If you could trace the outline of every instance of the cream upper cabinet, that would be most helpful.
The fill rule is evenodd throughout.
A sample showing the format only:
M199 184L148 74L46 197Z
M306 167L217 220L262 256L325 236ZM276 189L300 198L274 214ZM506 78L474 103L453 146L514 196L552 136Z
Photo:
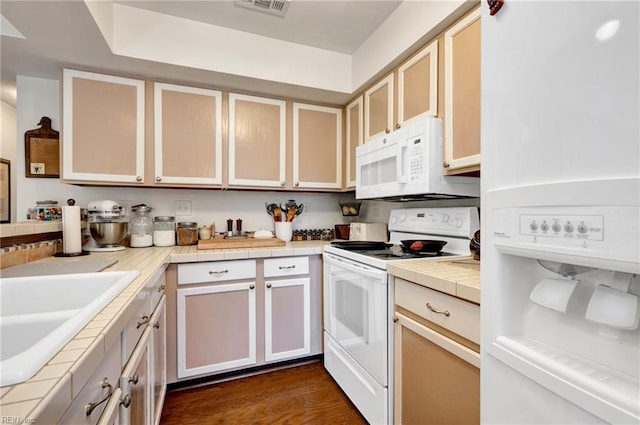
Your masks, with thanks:
M438 56L438 44L436 40L420 51L398 68L398 86L397 127L419 116L437 116Z
M251 186L284 187L286 183L286 101L231 93L229 97L229 147L228 182L229 186Z
M448 170L456 170L447 174L454 174L458 172L477 171L481 162L480 145L480 99L481 71L480 67L481 41L481 31L480 10L479 7L444 33L445 51L445 149L445 162L443 166Z
M63 117L62 144L62 179L81 182L144 183L145 103L145 81L81 71L64 69L63 74L62 99Z
M393 103L394 83L393 74L390 74L366 91L364 95L365 119L364 125L365 131L365 141L378 135L391 132L393 125Z
M363 97L361 96L356 99L346 106L346 132L345 143L346 147L345 172L345 188L354 188L356 184L356 147L363 143Z
M299 103L293 103L293 174L292 183L294 188L335 189L342 189L342 109Z
M222 93L218 91L170 84L154 83L154 182L158 184L222 185Z

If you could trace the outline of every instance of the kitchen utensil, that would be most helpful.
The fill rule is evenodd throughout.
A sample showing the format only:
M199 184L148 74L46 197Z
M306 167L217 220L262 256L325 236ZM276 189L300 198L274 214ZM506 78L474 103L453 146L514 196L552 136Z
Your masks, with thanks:
M277 206L274 209L274 215L273 213L274 219L274 221L278 222L282 221L282 211L281 207Z
M90 233L93 238L101 247L110 248L118 247L120 242L127 236L129 228L129 222L96 222L94 223L90 223Z
M435 253L440 251L447 243L446 241L438 240L420 240L413 239L409 240L402 240L400 241L404 250L407 252L420 253Z

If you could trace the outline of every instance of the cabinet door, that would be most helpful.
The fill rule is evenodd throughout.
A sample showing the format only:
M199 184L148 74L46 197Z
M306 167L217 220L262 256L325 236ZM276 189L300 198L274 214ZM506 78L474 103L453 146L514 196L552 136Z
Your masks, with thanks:
M340 189L342 185L342 109L297 103L293 103L293 187L298 188L321 188Z
M363 143L363 97L361 96L346 106L346 147L345 176L346 180L345 184L346 188L354 188L356 184L356 147Z
M229 98L229 185L284 187L286 176L286 102L278 100L230 93Z
M403 124L412 119L421 116L437 116L437 91L438 77L437 72L438 66L438 42L436 40L418 53L405 63L398 68L398 108L397 112L399 124Z
M480 151L480 98L481 72L480 68L481 34L480 9L478 8L444 33L445 49L445 160L444 168L451 170L480 165L481 158Z
M281 360L304 355L310 353L310 278L303 278L283 280L270 280L266 282L265 303L265 361Z
M80 71L63 69L63 119L62 148L63 158L62 179L67 180L124 183L144 183L144 81Z
M120 425L149 425L151 420L151 372L150 368L151 360L150 340L151 328L147 327L141 337L136 347L123 371L120 381L120 387L123 393L123 399L120 411Z
M478 353L457 342L402 314L396 312L394 338L394 422L400 424L428 423L433 424L480 424L480 357Z
M208 185L222 185L222 93L218 91L167 84L154 83L154 164L155 182L160 184L165 183Z
M393 104L394 100L393 95L394 91L393 74L389 75L366 91L364 96L365 104L365 142L371 138L381 134L391 132L393 124Z
M152 405L151 412L152 410L151 425L158 425L160 421L164 399L166 394L167 381L166 376L166 299L167 297L163 296L157 306L151 318L150 324L152 325L151 338L152 356L151 354L152 366L151 393Z
M193 376L249 365L256 364L256 299L255 282L247 283L225 283L177 290L177 342L178 378Z

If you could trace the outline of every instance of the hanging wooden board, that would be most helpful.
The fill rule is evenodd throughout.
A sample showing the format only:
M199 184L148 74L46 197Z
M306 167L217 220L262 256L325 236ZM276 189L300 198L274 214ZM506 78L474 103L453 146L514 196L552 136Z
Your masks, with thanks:
M199 240L197 249L201 250L206 249L216 249L239 248L271 247L285 246L287 242L274 238L268 238L264 239L260 238L230 239L221 238Z

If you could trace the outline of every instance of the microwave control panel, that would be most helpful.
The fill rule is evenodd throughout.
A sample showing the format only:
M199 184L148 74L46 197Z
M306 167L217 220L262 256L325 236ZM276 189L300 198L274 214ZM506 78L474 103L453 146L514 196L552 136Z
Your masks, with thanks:
M426 149L426 145L421 138L415 138L408 141L407 148L407 154L409 175L408 177L410 182L415 182L423 179L426 165L425 164L425 155L424 150Z

